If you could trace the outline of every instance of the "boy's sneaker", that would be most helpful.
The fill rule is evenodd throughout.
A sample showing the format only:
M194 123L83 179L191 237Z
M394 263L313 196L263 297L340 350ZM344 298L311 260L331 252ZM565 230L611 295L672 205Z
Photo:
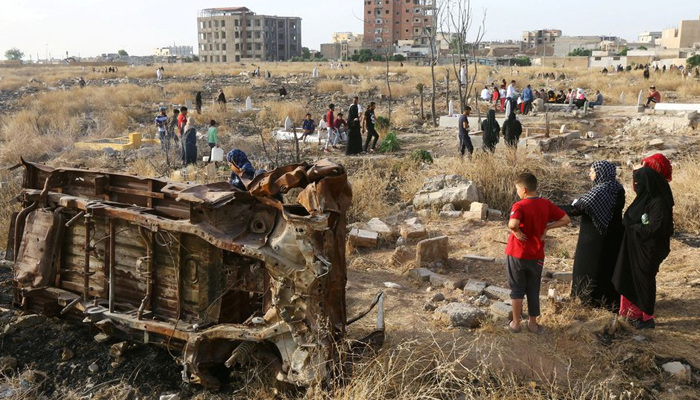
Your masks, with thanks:
M325 147L323 151L327 153L328 153L332 152L327 148L326 149Z
M636 329L654 329L655 327L655 320L653 319L652 319L645 321L641 321L636 324Z

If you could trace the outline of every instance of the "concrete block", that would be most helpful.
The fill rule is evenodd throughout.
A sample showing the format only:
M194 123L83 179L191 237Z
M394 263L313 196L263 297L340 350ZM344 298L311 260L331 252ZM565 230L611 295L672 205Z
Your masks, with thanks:
M494 317L510 320L514 319L513 318L513 314L512 305L504 302L494 302L489 309L491 313Z
M453 278L447 277L439 274L433 273L435 274L430 275L430 281L431 285L438 287L443 287L451 290L460 289L464 288L465 284L465 279L459 278Z
M512 290L496 286L488 286L484 289L484 293L491 299L496 299L504 301L510 301L510 294Z
M467 255L463 257L465 260L469 260L485 262L494 262L496 258L483 256L475 255Z
M425 228L420 224L414 224L410 225L403 225L400 230L400 235L406 239L421 239L427 237L427 232Z
M375 248L378 243L379 235L377 232L355 228L350 231L349 240L351 244L355 247L362 247Z
M465 296L481 296L484 292L485 288L489 285L485 282L469 279L463 289Z
M486 220L488 216L488 211L489 209L487 204L483 203L476 202L472 202L470 206L470 212L474 212L480 215L480 219L482 220Z
M431 281L431 277L436 274L428 269L426 268L417 268L411 269L408 273L409 277L419 282L427 282Z
M499 210L492 209L488 209L487 218L490 221L499 221L503 219L503 213Z
M479 326L484 316L484 312L478 308L469 304L457 303L450 303L440 307L436 310L433 318L437 321L453 327L460 327L475 328Z
M476 221L482 221L482 217L480 212L472 211L468 211L464 212L463 217L465 220Z
M373 218L367 222L367 226L370 230L378 233L380 238L384 240L393 240L395 233L393 228L378 218Z
M399 267L403 266L407 262L415 259L415 250L411 249L406 246L398 246L394 251L392 255L392 262L394 266Z
M691 380L691 368L690 366L677 361L669 362L662 365L662 369L666 372L670 374L679 381L689 383Z
M450 251L448 249L449 240L447 236L441 236L436 238L426 239L421 241L417 244L416 253L416 265L420 267L427 264L439 261L446 265Z

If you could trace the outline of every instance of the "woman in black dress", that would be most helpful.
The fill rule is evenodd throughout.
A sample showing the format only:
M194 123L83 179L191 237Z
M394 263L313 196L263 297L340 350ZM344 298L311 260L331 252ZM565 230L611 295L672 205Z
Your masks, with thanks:
M348 111L348 138L346 146L346 155L354 155L359 154L363 151L362 144L362 138L360 130L361 126L361 119L359 111L358 97L354 97L353 102Z
M618 310L620 298L611 281L623 235L622 213L625 203L625 190L616 178L616 166L608 161L595 161L590 170L590 177L595 185L589 191L571 204L562 208L571 216L581 216L580 232L574 259L572 291L571 296L581 299L584 303L593 306L606 308L612 311Z
M624 235L613 277L614 286L622 296L621 300L620 315L636 324L637 329L655 328L654 316L656 291L656 278L660 265L670 252L670 238L674 233L673 216L674 202L672 192L666 178L661 174L647 165L633 172L634 186L637 196L625 213L623 221Z
M499 140L500 126L496 120L494 110L489 110L487 114L487 118L482 122L481 127L482 131L483 147L485 151L494 152L497 144Z
M517 148L518 142L520 137L522 133L522 124L517 120L514 112L511 112L507 119L504 123L502 130L506 145L513 148Z

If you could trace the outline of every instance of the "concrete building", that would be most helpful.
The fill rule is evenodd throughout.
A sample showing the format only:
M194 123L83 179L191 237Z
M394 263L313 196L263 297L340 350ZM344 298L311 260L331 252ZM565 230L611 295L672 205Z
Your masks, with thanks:
M562 36L556 39L554 46L554 57L566 57L570 52L580 48L586 50L597 50L604 38L597 36Z
M193 56L193 46L178 46L172 45L174 46L170 46L162 47L154 49L154 56L158 56L165 57L170 56L185 57L189 57Z
M654 46L660 43L660 40L662 36L662 31L647 31L639 34L638 37L638 43L645 43Z
M324 58L336 60L349 60L354 54L358 54L363 47L363 41L364 35L360 34L355 34L351 32L337 32L332 35L332 43L321 44L321 52Z
M198 37L200 61L210 63L218 63L248 61L285 61L302 54L301 37L301 18L258 15L244 7L233 7L231 8L216 8L200 10L197 19Z
M562 36L562 30L546 29L545 30L527 31L523 31L522 40L523 43L526 48L533 48L537 46L547 45L555 43L556 39Z
M320 51L325 59L332 60L336 60L340 59L341 55L341 43L324 43L320 45Z
M423 47L429 44L430 33L433 27L433 20L434 0L364 0L364 44L366 48L378 50L390 48L401 40L411 40L415 46Z
M700 16L697 20L681 20L678 28L673 28L665 30L662 33L660 46L667 49L673 49L690 48L695 47L696 42L700 47Z

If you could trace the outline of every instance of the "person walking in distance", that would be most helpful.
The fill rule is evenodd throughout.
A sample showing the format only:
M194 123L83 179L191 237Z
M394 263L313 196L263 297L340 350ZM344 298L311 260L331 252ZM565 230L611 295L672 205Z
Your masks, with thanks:
M463 113L459 119L459 128L458 132L459 140L459 151L462 157L465 155L465 150L469 152L470 158L474 150L473 145L469 136L469 129L470 131L469 121L468 117L469 117L471 111L471 107L466 106Z
M158 133L158 137L161 143L163 150L168 148L166 141L168 140L167 133L167 127L168 119L166 111L166 107L159 107L160 114L155 118L155 123L157 127Z
M364 116L363 123L363 127L362 132L367 131L367 138L364 147L365 152L371 151L373 152L376 146L379 136L375 129L376 122L375 113L375 103L371 102L367 109ZM373 139L371 150L369 147L370 141Z
M181 148L181 157L184 165L186 163L185 144L184 137L184 133L185 127L188 121L187 115L188 111L187 107L182 106L180 110L180 113L178 117L178 128L180 140Z
M335 117L334 113L335 105L330 103L329 109L326 115L327 131L328 135L324 151L330 153L329 146L330 145L335 149L337 149L338 134L337 130L335 126Z
M221 110L224 111L226 110L226 104L227 102L226 97L222 89L220 89L217 98L217 102Z
M363 148L362 146L361 125L361 112L358 104L359 100L357 96L355 96L348 112L348 139L346 149L346 155L353 155L361 153Z
M201 92L197 92L195 102L197 114L201 114L202 108L202 97Z

